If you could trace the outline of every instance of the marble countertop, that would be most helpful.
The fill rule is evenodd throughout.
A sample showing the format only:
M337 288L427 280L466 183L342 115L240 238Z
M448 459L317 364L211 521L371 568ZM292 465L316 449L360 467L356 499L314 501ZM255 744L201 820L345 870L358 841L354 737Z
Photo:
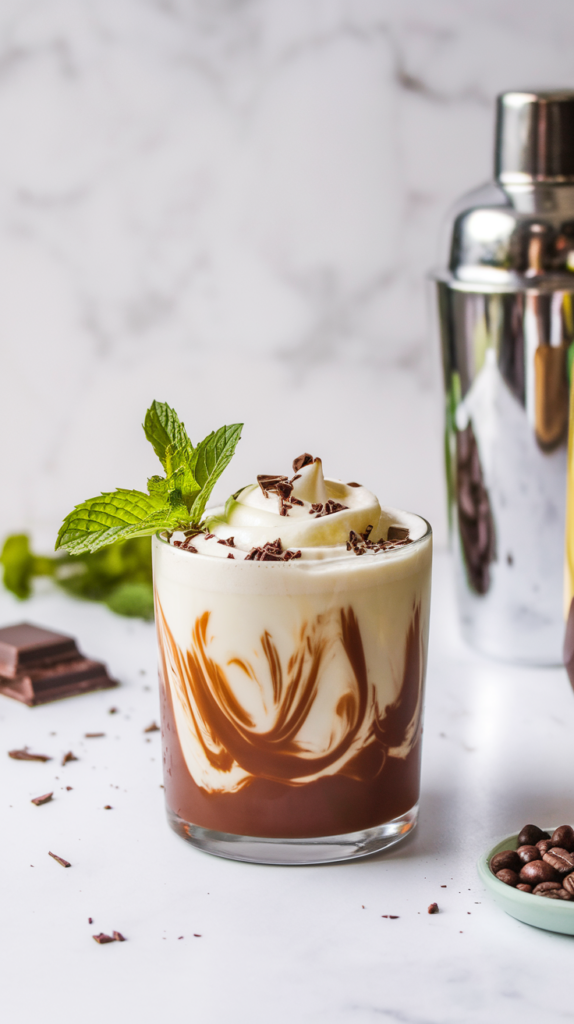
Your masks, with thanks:
M192 849L168 829L164 816L159 733L143 731L158 715L153 626L117 618L101 607L75 602L47 590L23 606L0 593L0 623L28 620L75 634L86 653L106 660L121 688L34 709L0 697L0 808L2 847L0 955L3 1009L8 1019L68 1022L187 1020L345 1024L387 1020L410 1024L539 1023L574 1019L571 988L572 939L530 928L502 914L479 884L476 857L494 841L528 822L574 822L571 764L574 697L562 669L526 669L489 662L467 650L457 636L448 556L438 555L436 567L424 745L421 815L417 833L397 849L355 863L303 868L256 866L216 859ZM8 760L6 750L24 746L53 756L46 764ZM117 929L128 938L124 944L97 945L90 936ZM53 802L37 808L30 799L53 789ZM66 871L48 856L48 849L72 862ZM70 749L80 759L61 768L62 755ZM432 901L439 902L439 915L426 914ZM104 738L86 739L85 732L106 732Z

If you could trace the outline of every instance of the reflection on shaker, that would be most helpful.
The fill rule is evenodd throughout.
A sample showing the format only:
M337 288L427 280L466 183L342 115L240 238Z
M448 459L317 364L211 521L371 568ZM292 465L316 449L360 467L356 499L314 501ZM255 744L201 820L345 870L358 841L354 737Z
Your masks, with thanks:
M562 346L556 348L542 343L536 350L534 356L535 402L535 438L543 451L552 451L565 441L568 422L568 389L566 367L566 349Z
M496 548L494 524L489 497L485 487L478 448L471 421L466 428L456 432L457 482L456 486L459 533L469 582L473 590L479 594L487 594L490 584L490 563L496 558Z

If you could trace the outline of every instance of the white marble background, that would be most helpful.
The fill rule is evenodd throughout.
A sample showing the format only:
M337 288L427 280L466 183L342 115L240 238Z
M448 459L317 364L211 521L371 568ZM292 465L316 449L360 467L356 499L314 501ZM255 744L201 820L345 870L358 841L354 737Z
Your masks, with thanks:
M494 96L506 87L574 86L574 6L570 0L235 0L2 0L0 7L0 533L27 528L47 548L70 505L107 488L142 485L156 464L138 425L154 396L177 406L194 440L226 421L245 420L244 441L218 493L228 493L262 471L283 471L302 449L323 455L327 473L369 483L384 501L418 510L434 522L439 541L446 535L442 480L442 408L438 355L429 333L424 277L435 258L440 221L456 196L488 177L491 162Z

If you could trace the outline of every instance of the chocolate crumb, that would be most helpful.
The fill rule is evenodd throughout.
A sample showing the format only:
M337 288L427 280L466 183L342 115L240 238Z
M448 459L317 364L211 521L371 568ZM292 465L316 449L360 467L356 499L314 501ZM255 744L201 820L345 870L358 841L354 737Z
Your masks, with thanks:
M152 723L144 729L144 733L150 733L158 731L160 731L160 727L157 725L155 721L152 721Z
M74 788L70 786L67 786L65 787L66 791L70 791Z
M108 710L108 714L114 714L118 713L119 709L117 707L113 707Z
M179 935L178 940L180 940L184 939L184 936L180 936Z
M315 513L317 518L333 514L338 511L347 510L348 506L343 505L343 504L332 499L328 499L324 505L320 503L312 503L310 514Z
M446 885L441 885L442 888L446 888L448 886Z
M235 556L231 553L230 552L227 556L227 559L235 559Z
M233 536L228 538L223 539L219 539L218 542L219 544L231 547L235 547L234 541L234 537Z
M393 525L388 528L387 539L388 541L395 540L403 541L409 538L409 528Z
M98 935L94 935L93 938L98 944L105 944L114 942L116 940L111 936L107 935L103 933L99 933Z
M300 551L293 552L291 549L283 552L280 537L276 541L267 543L260 547L253 547L246 556L245 560L260 561L288 561L294 558L302 557Z
M126 941L125 937L118 931L114 930L112 934L115 941L122 942Z
M355 488L357 488L363 486L356 482L349 482L348 481L347 486Z
M7 753L9 757L16 760L29 761L35 761L46 762L52 759L51 757L47 755L30 753L27 747L20 750L12 750Z
M292 490L292 486L285 475L258 474L257 481L265 497L268 498L271 492L280 493L278 490L278 485L285 484Z
M85 733L85 738L97 738L104 737L106 734L103 732L88 732L90 733Z
M434 903L431 903L428 907L428 914L437 914L439 911L438 905L435 901Z
M108 810L109 809L113 809L111 805L104 805L104 809Z
M32 799L31 802L37 806L41 806L41 805L45 804L51 800L53 796L53 792L50 792Z
M63 766L70 762L80 760L72 753L74 752L68 751L64 756L61 763Z
M71 866L70 862L69 862L50 851L49 852L49 856L59 863L63 867L67 868Z
M91 917L88 918L88 923L91 924L93 923L93 918Z
M202 935L198 933L194 933L194 937L202 937Z
M300 469L314 462L315 460L313 456L308 453L303 453L303 454L294 459L292 466L294 473L298 473Z
M399 915L389 915L389 919L398 919Z

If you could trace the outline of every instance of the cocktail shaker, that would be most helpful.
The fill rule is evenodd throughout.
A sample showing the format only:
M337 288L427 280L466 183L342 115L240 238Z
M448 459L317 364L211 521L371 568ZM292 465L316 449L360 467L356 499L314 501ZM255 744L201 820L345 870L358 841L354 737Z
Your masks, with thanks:
M574 344L574 91L550 92L508 92L498 98L494 181L465 197L457 206L449 224L445 265L435 275L446 397L445 453L451 532L455 556L459 607L463 632L470 645L494 657L530 664L560 664L564 631L564 550L569 380Z

